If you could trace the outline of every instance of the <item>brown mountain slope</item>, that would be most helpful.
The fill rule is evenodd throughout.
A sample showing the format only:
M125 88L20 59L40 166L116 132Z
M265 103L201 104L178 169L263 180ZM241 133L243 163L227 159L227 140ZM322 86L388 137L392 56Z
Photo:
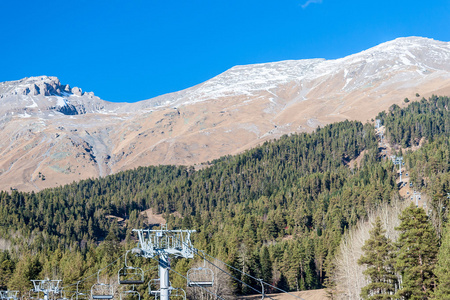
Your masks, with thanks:
M86 178L101 176L140 166L164 164L198 164L228 154L236 154L263 142L291 132L311 131L318 126L347 119L366 121L393 104L404 105L403 98L416 99L416 92L425 97L433 94L450 95L450 43L412 37L398 39L338 60L326 60L322 59L291 61L234 67L204 83L182 91L135 103L109 103L79 89L61 85L56 77L35 77L0 84L0 189L37 190Z

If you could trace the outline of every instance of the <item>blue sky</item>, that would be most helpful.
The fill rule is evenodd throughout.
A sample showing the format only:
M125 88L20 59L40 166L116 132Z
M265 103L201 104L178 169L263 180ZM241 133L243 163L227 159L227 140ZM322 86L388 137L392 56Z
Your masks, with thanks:
M389 0L366 1L362 0L258 0L176 0L66 0L62 1L4 0L0 2L0 81L15 80L31 76L46 75L59 77L62 83L80 87L85 91L92 91L98 96L108 101L133 102L184 89L210 79L235 65L268 62L292 59L323 58L335 59L361 51L386 41L405 36L422 36L450 42L450 0L421 1Z

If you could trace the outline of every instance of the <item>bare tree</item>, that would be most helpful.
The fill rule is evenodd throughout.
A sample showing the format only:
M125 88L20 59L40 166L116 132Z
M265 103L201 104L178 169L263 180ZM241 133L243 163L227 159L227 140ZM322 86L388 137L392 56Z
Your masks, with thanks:
M376 210L370 213L366 220L361 221L344 236L342 240L337 254L334 261L335 267L331 279L336 283L337 299L360 299L360 293L362 288L369 283L363 274L364 268L356 263L363 253L362 248L365 242L370 236L369 232L372 228L375 219L379 216L386 231L387 236L394 241L398 239L398 233L395 229L400 223L398 216L402 210L410 204L409 201L402 201L397 198L390 204L383 205Z

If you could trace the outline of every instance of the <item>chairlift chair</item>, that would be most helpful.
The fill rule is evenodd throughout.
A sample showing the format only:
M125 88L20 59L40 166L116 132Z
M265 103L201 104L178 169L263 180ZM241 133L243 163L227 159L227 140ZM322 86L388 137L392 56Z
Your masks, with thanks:
M120 292L119 296L120 300L125 300L130 298L128 297L135 297L134 299L140 300L141 298L140 293L135 290L134 289L134 285L132 289L131 289Z
M158 298L160 294L160 291L158 287L159 285L159 279L153 279L149 281L148 285L149 295L156 297L155 298L155 299L159 299Z
M212 287L214 283L214 274L212 270L208 268L206 268L206 262L204 259L204 262L203 267L193 268L189 269L186 276L187 278L187 286L190 287Z
M39 294L39 292L36 292L35 293L34 289L30 289L28 295L28 299L31 300L40 299ZM32 293L36 294L37 293L37 297L33 296L32 296L31 292Z
M55 299L58 300L67 300L70 299L66 297L66 291L64 289L60 289L58 295L61 296Z
M18 295L19 291L8 291L10 290L6 291L6 295L4 296L7 296L3 299L12 300L16 300L18 299Z
M81 292L75 292L70 298L70 300L89 300L89 294Z
M143 284L144 282L144 272L141 268L129 266L127 263L127 256L129 251L127 251L125 255L125 266L118 271L118 280L119 284Z
M170 298L173 299L179 299L186 300L186 293L184 289L180 288L172 288L171 286L170 291Z
M158 288L160 279L153 279L149 281L148 285L149 291L149 295L153 296L155 300L161 299L160 298L161 290ZM173 288L169 282L169 288L170 298L173 299L179 299L186 300L186 293L184 289L180 288Z
M76 287L76 292L71 295L70 299L73 300L89 300L89 296L90 296L89 292L84 291L84 293L79 289L79 285L81 281L78 281Z
M109 284L101 283L99 277L100 269L97 274L97 283L93 284L91 288L91 298L94 300L108 300L113 299L113 289L111 285Z

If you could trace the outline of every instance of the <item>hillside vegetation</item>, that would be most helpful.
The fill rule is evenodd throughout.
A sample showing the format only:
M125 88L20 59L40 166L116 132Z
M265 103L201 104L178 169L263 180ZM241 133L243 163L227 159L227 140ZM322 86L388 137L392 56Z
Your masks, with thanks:
M349 228L368 216L368 212L398 196L392 162L385 160L379 155L377 139L372 125L346 121L321 127L311 134L295 134L272 141L236 156L228 156L212 162L210 167L197 171L190 167L163 166L139 168L103 178L88 180L36 193L0 192L0 233L8 250L0 255L0 289L15 288L25 291L31 287L28 280L45 276L62 278L65 286L92 274L123 254L124 250L135 244L131 229L145 227L145 220L141 212L150 208L165 215L170 228L186 228L198 230L192 237L196 247L242 271L286 290L323 288L333 258L343 235ZM450 99L446 97L434 97L411 103L405 110L393 105L389 111L380 114L389 141L401 147L417 146L422 138L428 141L420 150L406 153L405 158L415 183L433 199L435 223L443 227L447 194L449 190L449 146L448 105ZM244 284L235 282L230 285L233 294L254 293ZM185 272L193 261L177 260L173 262L175 271ZM258 283L234 271L233 275L251 286L258 287ZM155 264L138 259L137 264L149 269ZM119 267L115 265L103 273L113 276ZM350 168L349 162L361 158L361 165ZM173 285L182 286L183 280L174 278ZM153 269L148 277L157 275ZM126 219L119 223L115 217Z

